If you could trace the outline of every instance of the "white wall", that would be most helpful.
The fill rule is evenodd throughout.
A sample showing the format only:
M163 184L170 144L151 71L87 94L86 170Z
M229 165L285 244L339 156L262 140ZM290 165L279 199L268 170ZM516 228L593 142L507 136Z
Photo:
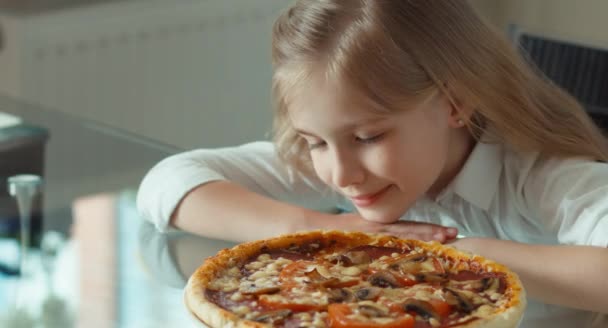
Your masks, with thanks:
M20 95L21 91L21 47L20 42L22 31L20 27L22 26L20 21L10 17L0 15L0 23L1 21L0 32L2 35L2 47L0 50L0 89L3 93L14 96Z
M265 138L271 128L270 81L271 76L270 53L271 26L279 11L291 1L284 0L172 0L134 0L69 9L23 18L20 72L19 96L33 102L183 148L227 146Z

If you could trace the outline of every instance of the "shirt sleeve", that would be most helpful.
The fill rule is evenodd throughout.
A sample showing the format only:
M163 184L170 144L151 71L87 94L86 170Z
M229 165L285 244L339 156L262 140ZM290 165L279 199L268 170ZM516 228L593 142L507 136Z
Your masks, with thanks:
M538 218L545 227L556 234L561 244L584 245L608 247L608 164L581 159L561 159L539 160L532 168L525 182L523 192L528 209Z
M334 209L340 200L336 194L329 191L320 180L313 177L307 177L285 166L278 157L273 144L269 142L254 142L235 147L212 149L202 149L185 152L164 159L150 170L144 178L138 190L137 203L139 215L150 221L161 231L167 230L170 217L182 198L190 191L198 186L212 181L227 180L234 182L254 192L282 201L322 211Z

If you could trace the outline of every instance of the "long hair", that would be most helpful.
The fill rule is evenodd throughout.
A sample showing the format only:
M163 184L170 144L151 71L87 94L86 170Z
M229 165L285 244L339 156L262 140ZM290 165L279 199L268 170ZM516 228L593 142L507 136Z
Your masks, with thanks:
M518 153L538 152L545 156L570 157L578 156L600 161L608 161L608 141L574 98L553 84L524 59L509 40L481 19L466 0L300 0L278 18L273 27L272 59L274 72L272 90L275 110L274 135L280 156L285 160L301 168L309 159L304 142L292 128L287 114L291 93L313 73L322 71L327 79L337 79L381 108L388 110L401 110L404 103L415 101L432 91L439 89L460 107L472 109L467 125L475 139L501 143Z

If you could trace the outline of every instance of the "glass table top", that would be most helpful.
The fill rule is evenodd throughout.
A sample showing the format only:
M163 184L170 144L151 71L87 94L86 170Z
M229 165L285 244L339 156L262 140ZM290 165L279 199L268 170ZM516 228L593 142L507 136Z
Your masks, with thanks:
M182 303L182 290L190 274L201 264L203 259L232 244L190 235L182 232L157 233L154 227L138 217L135 205L136 190L144 174L161 159L180 150L129 133L6 97L0 95L0 111L21 117L23 125L0 128L0 172L2 176L0 224L7 226L19 220L15 210L16 199L8 194L6 179L15 174L38 174L43 180L42 192L33 204L32 219L39 218L39 227L32 221L32 228L36 233L28 250L25 265L20 273L19 235L11 234L5 228L0 234L0 327L200 327L191 317ZM32 139L31 131L37 131L38 139ZM20 134L13 131L21 127Z

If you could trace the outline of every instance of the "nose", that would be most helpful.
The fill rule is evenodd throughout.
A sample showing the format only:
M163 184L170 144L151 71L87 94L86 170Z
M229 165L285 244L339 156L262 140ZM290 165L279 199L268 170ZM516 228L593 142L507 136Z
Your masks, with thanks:
M346 152L334 151L332 166L332 181L336 187L343 188L353 185L359 184L363 182L365 175L361 164L355 156Z

